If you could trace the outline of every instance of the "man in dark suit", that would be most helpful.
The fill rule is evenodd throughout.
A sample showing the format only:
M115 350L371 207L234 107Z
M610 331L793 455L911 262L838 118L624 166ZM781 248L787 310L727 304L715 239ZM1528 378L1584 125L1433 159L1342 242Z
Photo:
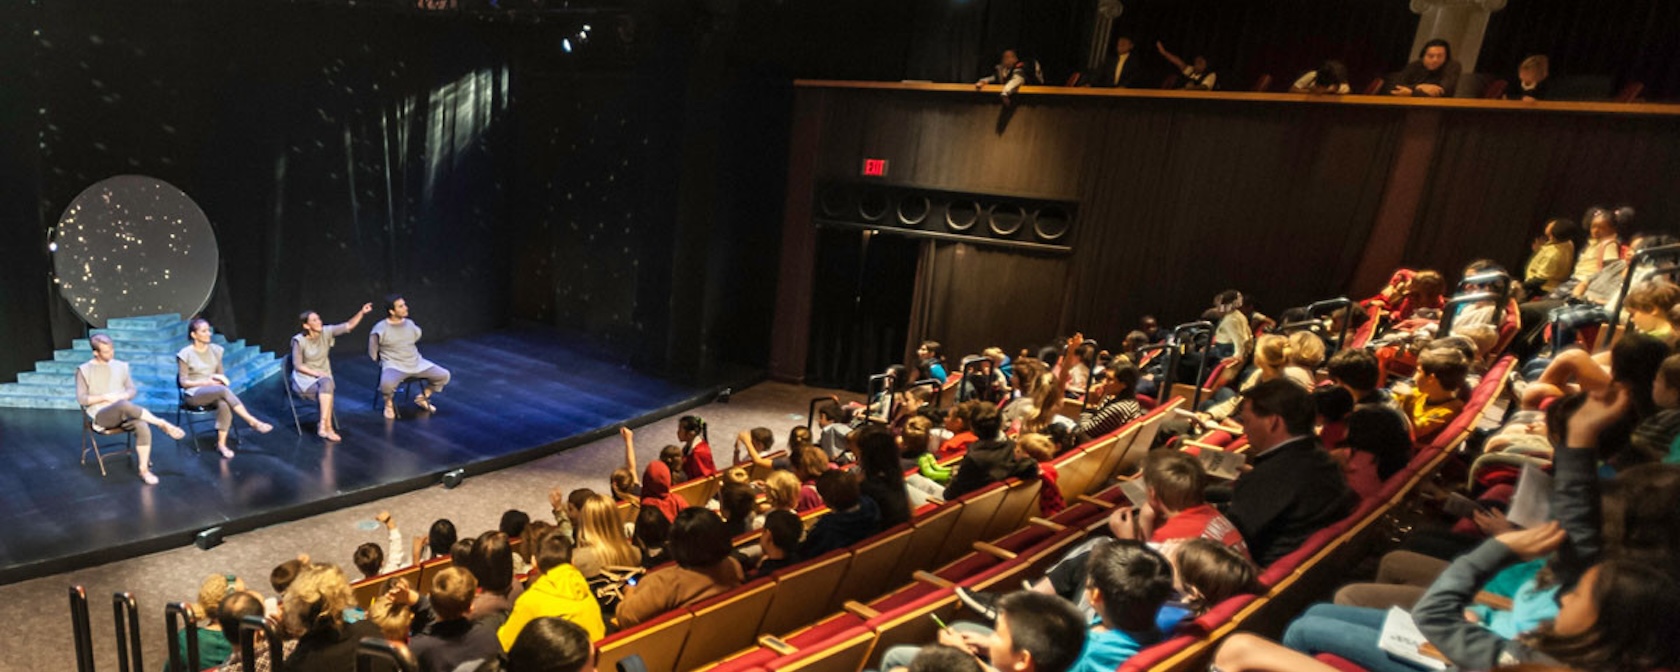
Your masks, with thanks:
M1133 53L1134 43L1128 36L1121 36L1116 40L1115 53L1106 58L1088 80L1092 86L1103 88L1132 88L1142 75L1142 64L1137 54Z
M1309 536L1351 514L1359 499L1348 486L1339 463L1321 447L1314 432L1316 410L1310 393L1293 381L1281 378L1250 387L1239 406L1238 417L1248 439L1251 469L1234 482L1225 516L1238 528L1256 563L1262 568L1300 547Z

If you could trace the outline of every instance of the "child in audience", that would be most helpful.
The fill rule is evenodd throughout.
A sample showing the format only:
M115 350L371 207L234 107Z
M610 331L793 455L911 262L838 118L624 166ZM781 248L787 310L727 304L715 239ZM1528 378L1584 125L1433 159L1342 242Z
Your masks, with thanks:
M394 520L387 511L381 511L375 519L387 529L389 547L391 551L389 558L379 545L372 543L364 543L357 548L353 555L353 563L365 579L394 571L408 566L403 538Z
M659 510L650 507L640 509L634 527L633 539L641 554L643 568L650 569L665 563L669 558L667 554L666 547L671 521Z
M1664 359L1653 382L1653 402L1661 410L1638 426L1631 441L1636 449L1640 449L1650 454L1661 456L1661 461L1668 464L1680 464L1680 354L1674 354Z
M1023 457L1034 460L1038 465L1039 474L1042 484L1039 494L1039 515L1047 518L1058 513L1064 508L1065 504L1057 483L1059 475L1052 462L1056 454L1055 446L1047 435L1035 434L1023 434L1016 442L1016 447Z
M479 584L471 573L460 567L448 567L435 574L431 580L430 605L436 619L412 637L408 647L422 672L452 672L458 665L501 653L501 646L496 634L497 624L471 621L471 605Z
M880 509L875 501L862 494L858 479L850 473L840 470L829 470L819 478L816 486L824 504L831 510L815 522L798 550L801 557L814 558L834 550L844 548L873 534L879 529Z
M799 478L792 471L778 470L771 473L765 480L765 496L770 510L785 510L796 513L803 513L821 506L821 501L812 488L807 498L805 489Z
M375 598L370 605L367 618L376 625L385 640L395 645L407 646L409 640L409 631L414 618L414 612L409 609L409 602L401 601L411 594L406 582L398 578L392 590Z
M948 376L941 357L941 344L936 341L929 340L921 343L918 348L916 353L918 360L918 374L920 380L931 379L936 380L943 384Z
M666 446L661 452L660 459L649 463L638 488L640 505L644 511L651 508L660 512L669 520L690 504L679 494L672 492L673 483L681 482L680 473L676 471L681 465L682 455L680 446ZM620 433L625 451L626 466L630 473L634 473L635 463L634 432L627 427L620 427ZM618 491L619 485L615 476L614 484L615 496Z
M533 562L529 556L534 554L534 548L524 546L521 541L526 535L526 529L531 523L530 515L515 509L510 509L503 513L498 525L498 529L509 538L510 544L515 546L514 563L514 574L523 575L532 570Z
M1207 486L1207 478L1199 459L1180 451L1163 450L1151 452L1144 462L1141 476L1149 494L1148 504L1140 509L1129 507L1116 509L1110 517L1109 528L1117 538L1145 540L1158 544L1179 540L1202 538L1210 539L1232 548L1245 557L1250 556L1247 547L1238 529L1212 505L1206 502L1203 494Z
M925 503L929 497L942 497L945 484L950 480L952 471L948 468L940 466L936 454L927 451L933 421L925 416L919 416L910 420L900 438L904 456L914 455L916 473L907 475L905 479L906 486L921 493L921 495L911 495Z
M450 546L454 544L458 537L454 524L448 518L441 518L434 521L426 535L416 538L412 555L417 563L441 557L448 556Z
M1344 419L1345 433L1330 452L1341 462L1349 487L1363 498L1373 497L1380 493L1386 480L1406 467L1412 456L1414 446L1406 417L1394 409L1380 406L1359 406Z
M576 543L573 554L573 565L589 580L594 581L609 567L635 567L641 564L641 551L629 542L625 535L620 516L610 499L600 495L592 495L583 502L576 531Z
M605 637L605 626L600 607L586 579L570 562L572 555L572 544L561 535L551 533L530 540L536 548L537 569L542 575L515 602L507 619L497 630L497 637L504 649L509 648L526 625L537 617L561 617L582 627L589 635L591 642Z
M766 456L773 451L775 438L772 431L764 427L759 427L749 430L745 430L738 434L735 440L733 462L737 464L749 464L755 468L768 470L778 467L772 458ZM747 460L743 463L742 456L743 448L746 452Z
M724 520L727 533L733 538L752 531L753 512L756 505L756 494L751 487L743 483L733 482L725 482L718 493L719 512Z
M1182 598L1181 603L1189 615L1200 615L1226 600L1240 595L1261 593L1265 590L1258 582L1259 570L1243 551L1210 538L1199 537L1162 545L1163 554L1172 561L1175 572L1175 589Z
M681 470L687 479L706 478L717 472L711 448L708 441L707 427L705 421L697 415L684 415L678 421L677 439L681 444Z
M1289 365L1311 372L1324 363L1326 356L1326 347L1321 338L1310 331L1302 330L1289 335L1289 343L1287 359Z
M1462 397L1465 377L1468 373L1468 361L1458 349L1443 347L1430 347L1418 356L1418 371L1414 379L1414 388L1396 394L1397 401L1410 418L1416 440L1421 443L1427 442L1450 423L1464 407L1465 403Z
M826 454L829 460L839 464L846 464L852 461L848 447L847 438L853 428L846 422L841 406L834 401L821 403L817 408L816 423L818 427L817 443Z
M970 427L971 417L974 412L984 402L968 401L955 405L946 416L944 427L952 436L940 444L937 456L940 460L961 455L978 439Z
M799 516L790 511L777 509L766 514L759 541L762 555L752 578L762 578L799 561L798 551L805 529Z
M1077 664L1073 669L1080 671L1115 670L1141 650L1164 639L1156 621L1157 615L1173 590L1172 566L1161 554L1137 541L1106 540L1098 543L1090 552L1087 567L1086 591L1088 600L1100 618L1102 628L1092 630Z
M229 595L245 591L245 584L233 574L211 574L201 582L196 602L192 606L192 616L195 622L200 668L208 668L220 665L232 654L233 646L223 629L219 617L219 606L224 598ZM187 649L187 631L177 632L178 645L185 658Z
M1012 478L1032 478L1037 476L1037 464L1031 460L1017 457L1013 444L1001 431L1001 419L996 406L978 402L971 409L970 423L975 435L980 438L969 447L941 496L947 501L981 489L992 483Z

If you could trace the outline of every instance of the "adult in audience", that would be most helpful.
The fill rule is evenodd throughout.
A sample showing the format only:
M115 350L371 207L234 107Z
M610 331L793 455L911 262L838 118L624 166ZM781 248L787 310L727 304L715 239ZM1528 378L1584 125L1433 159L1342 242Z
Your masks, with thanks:
M206 319L196 318L189 323L189 344L176 353L179 388L183 391L185 404L202 407L214 406L216 411L217 449L225 459L233 457L233 453L227 445L227 436L231 427L233 415L237 415L259 433L268 433L273 426L254 417L230 388L232 384L224 369L222 346L212 342L212 328Z
M1316 413L1309 392L1291 380L1274 380L1258 384L1244 395L1236 418L1249 441L1250 471L1238 478L1231 489L1230 502L1224 513L1240 532L1257 564L1264 568L1300 546L1312 534L1345 517L1354 508L1357 498L1348 487L1339 464L1319 445L1313 433Z
M1041 78L1037 77L1033 63L1020 58L1017 51L1013 49L1007 49L1002 52L999 63L995 65L990 73L975 82L976 90L988 84L1002 85L1001 98L1005 104L1011 103L1013 94L1024 84L1042 84Z
M978 440L970 446L959 464L955 474L944 490L942 498L948 501L982 488L992 483L1012 478L1030 478L1037 475L1037 464L1030 459L1017 455L1012 441L1002 435L1000 414L995 406L990 404L980 404L973 409L970 421Z
M298 640L295 649L284 660L283 672L349 671L355 669L355 652L360 639L381 637L381 633L375 624L366 620L346 624L343 613L355 603L349 585L343 572L336 565L312 564L304 568L286 591L282 604L282 627L289 636Z
M1120 36L1116 38L1114 52L1107 56L1088 80L1092 86L1103 88L1131 88L1136 86L1142 75L1142 65L1133 52L1135 46L1133 40L1128 36Z
M969 622L954 623L938 631L938 643L965 652L988 669L1013 672L1068 672L1085 669L1080 655L1087 642L1087 628L1084 616L1068 602L1057 597L1028 591L1020 591L1003 596L996 605L998 615L992 628ZM886 651L881 660L882 670L902 670L919 656L921 649L913 645L900 645Z
M1543 236L1533 242L1533 253L1526 268L1523 284L1526 295L1533 297L1542 296L1552 291L1564 281L1570 278L1575 254L1574 240L1579 233L1579 227L1573 222L1565 218L1552 218L1547 222Z
M616 619L621 627L630 627L658 616L668 611L723 593L740 585L743 579L743 569L732 556L731 540L725 533L722 518L705 508L691 507L681 511L671 526L668 543L669 554L677 565L652 572L628 592L619 606Z
M1086 407L1080 414L1076 429L1077 436L1086 441L1108 435L1145 414L1136 397L1136 387L1140 371L1128 361L1118 360L1093 376L1088 394Z
M244 672L242 652L238 642L238 635L243 619L253 616L264 616L266 612L265 600L259 593L249 590L232 592L222 599L217 609L221 632L230 635L231 652L221 666L216 668L217 672ZM269 647L271 643L261 631L252 632L254 657L253 668L258 672L271 672L272 668ZM296 641L282 638L282 655L289 655L295 647Z
M1169 51L1161 41L1157 41L1156 46L1159 53L1170 63L1174 66L1182 77L1182 82L1179 88L1187 90L1196 90L1209 91L1214 89L1217 79L1217 73L1210 69L1207 59L1201 55L1194 56L1191 62L1187 64L1183 59Z
M912 508L904 477L904 471L898 459L898 442L887 427L871 423L853 433L858 452L861 481L860 492L879 506L879 528L884 529L910 521Z
M1336 60L1327 60L1318 69L1308 71L1295 80L1291 87L1291 92L1296 93L1329 94L1347 94L1350 90L1346 68L1344 64Z
M471 606L478 587L477 581L469 571L460 567L447 567L432 576L429 597L430 606L436 618L411 638L409 648L422 672L450 672L463 663L499 654L502 649L495 624L472 620Z
M470 663L457 668L457 672L595 672L598 654L586 630L563 618L548 617L535 619L525 627L504 656L487 658L475 665Z
M1544 55L1530 55L1520 63L1518 71L1518 86L1507 88L1504 94L1505 99L1528 101L1546 100L1547 96L1546 80L1549 76L1549 58Z
M1390 96L1453 97L1462 71L1462 66L1451 58L1451 45L1445 40L1436 38L1425 43L1418 60L1412 62L1394 76L1392 85L1389 90Z
M372 310L372 303L365 303L357 313L343 323L325 326L317 311L307 310L300 315L301 332L293 336L291 343L292 378L289 383L301 398L317 401L319 409L317 436L329 441L341 441L334 428L334 397L336 386L331 367L330 352L338 336L346 335L356 328L364 316Z
M510 648L523 628L534 619L544 617L561 617L584 628L593 642L605 636L605 628L601 608L587 580L570 562L572 555L571 543L564 536L551 532L527 541L536 546L537 570L542 573L517 600L507 619L497 630L497 636L503 648Z
M381 365L379 391L384 403L384 415L387 420L396 418L393 399L396 387L406 380L417 379L425 381L426 387L414 400L415 405L429 412L436 412L437 408L431 401L432 395L442 391L451 379L451 372L421 357L417 345L423 331L409 316L409 307L402 295L392 294L385 298L387 318L375 324L370 331L368 351L370 358Z
M93 357L76 368L76 399L95 428L115 429L120 428L133 433L139 478L149 486L159 482L151 470L150 458L152 443L149 426L157 426L173 439L185 437L184 430L158 417L131 401L138 394L127 363L114 358L114 344L107 334L97 333L89 337Z
M602 495L592 494L584 500L577 529L577 545L573 553L572 564L588 579L593 580L608 567L640 567L642 553L626 539L620 515L610 499Z
M843 470L829 470L817 480L817 489L830 512L818 519L808 532L800 547L800 556L814 558L831 551L847 547L870 536L881 528L879 507L873 499L862 494L857 477Z

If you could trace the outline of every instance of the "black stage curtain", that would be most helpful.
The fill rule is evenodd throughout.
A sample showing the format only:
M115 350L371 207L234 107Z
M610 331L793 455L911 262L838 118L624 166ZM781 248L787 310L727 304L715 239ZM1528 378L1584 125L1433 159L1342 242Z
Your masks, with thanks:
M38 192L41 175L38 149L40 124L38 91L30 86L29 70L21 65L29 62L32 38L30 31L39 8L29 3L5 3L0 9L0 61L12 65L0 69L0 252L0 323L0 382L10 382L12 372L32 369L34 362L51 349L48 307L50 258L47 249L46 225L40 221Z
M1117 101L1102 111L1088 128L1093 150L1085 156L1071 296L1063 328L1113 340L1125 335L1143 314L1155 314L1164 324L1197 318L1193 307L1208 305L1215 294L1230 287L1246 292L1263 312L1273 313L1341 293L1350 280L1379 206L1399 136L1400 112L1382 109L1252 105L1239 106Z
M1272 91L1286 90L1295 78L1330 58L1338 59L1348 66L1353 88L1360 88L1373 77L1401 69L1410 59L1408 52L1418 25L1418 16L1409 10L1407 3L1382 0L1279 0L1247 3L1224 0L1128 0L1112 34L1132 36L1137 48L1165 77L1171 66L1157 55L1156 40L1188 62L1194 55L1205 55L1219 75L1219 88L1246 91L1262 73L1273 76Z
M1680 174L1680 144L1652 141L1680 133L1680 122L1667 118L1654 118L1483 113L1445 116L1431 176L1404 257L1410 264L1434 264L1450 276L1471 260L1485 255L1520 273L1530 252L1529 241L1543 232L1546 218L1560 215L1577 221L1591 205L1632 205L1640 212L1633 229L1672 232L1674 222L1680 219L1680 195L1673 189L1673 176Z
M817 231L816 278L813 288L806 385L862 390L868 376L884 369L887 364L901 359L912 306L921 241L899 236L866 234L863 230L847 228L821 228Z
M1067 282L1068 264L1067 256L1043 256L961 243L924 241L918 265L904 362L915 363L914 351L923 339L941 341L948 367L955 370L965 355L977 354L986 347L999 346L1014 358L1015 348L1054 342Z
M1647 99L1672 98L1680 93L1680 12L1680 4L1669 0L1618 0L1614 2L1582 2L1578 0L1523 0L1511 3L1490 17L1480 61L1482 71L1497 73L1515 86L1519 62L1531 54L1547 54L1552 78L1593 76L1609 87L1618 87L1631 80L1645 83ZM1608 96L1614 88L1599 89L1598 96Z

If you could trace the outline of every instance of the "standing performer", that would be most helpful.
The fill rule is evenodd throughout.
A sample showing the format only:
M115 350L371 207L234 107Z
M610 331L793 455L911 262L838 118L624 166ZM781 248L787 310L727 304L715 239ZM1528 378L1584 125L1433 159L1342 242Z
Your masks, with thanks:
M233 458L233 452L227 445L227 439L233 416L237 415L260 433L267 433L272 430L272 425L255 418L230 389L231 381L225 374L222 346L211 342L212 330L208 320L196 318L189 323L189 344L177 352L178 384L185 393L185 403L194 406L216 406L217 449L224 458Z
M78 367L76 377L77 402L82 406L95 427L101 429L120 428L134 433L139 477L147 484L155 484L159 481L150 469L151 435L149 425L157 426L173 439L180 439L186 434L181 428L159 418L131 401L138 393L130 374L128 363L114 359L114 347L111 338L104 334L94 334L90 339L94 357Z
M379 389L384 401L384 417L391 420L396 417L392 399L397 386L407 379L424 379L427 384L425 390L414 400L415 404L426 411L435 413L438 409L429 399L434 394L441 391L451 378L449 371L428 361L421 356L416 345L422 335L422 329L410 319L408 306L402 295L394 294L386 297L388 318L372 326L369 343L369 356L380 364L382 369Z
M342 439L333 429L333 409L335 386L329 354L337 336L348 334L356 328L364 316L372 310L372 303L365 303L359 311L343 323L324 327L319 314L314 311L305 311L300 316L302 332L293 336L291 348L293 371L290 383L302 398L319 400L318 436L328 441L338 442Z

